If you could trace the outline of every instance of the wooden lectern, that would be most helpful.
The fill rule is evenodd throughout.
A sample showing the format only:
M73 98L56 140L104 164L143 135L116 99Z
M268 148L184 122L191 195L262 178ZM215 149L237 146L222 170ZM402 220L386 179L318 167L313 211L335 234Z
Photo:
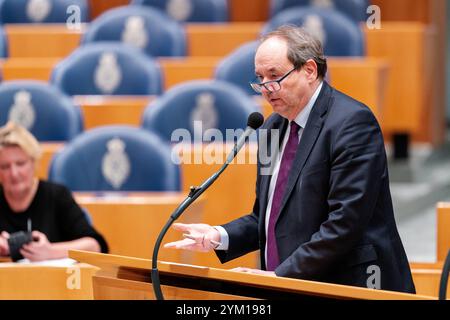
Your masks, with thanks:
M244 273L221 269L166 262L160 261L158 265L161 281L162 289L165 299L201 300L256 299L364 299L409 299L422 300L435 299L434 297L371 289L294 279ZM154 299L150 273L151 269L151 260L73 250L69 252L69 256L77 261L93 265L101 269L92 277L94 299Z
M58 266L34 264L0 263L0 300L93 300L92 283L92 277L98 269L91 265L79 264L64 266Z

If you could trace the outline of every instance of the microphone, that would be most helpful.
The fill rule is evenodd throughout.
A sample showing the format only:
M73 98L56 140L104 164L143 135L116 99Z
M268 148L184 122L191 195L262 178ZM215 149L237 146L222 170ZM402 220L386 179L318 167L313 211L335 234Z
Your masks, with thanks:
M247 138L252 134L254 130L258 129L263 123L264 122L264 118L262 114L258 112L254 112L249 115L247 122L247 126L244 132L235 144L233 149L228 156L226 160L226 164L228 164L232 161L244 144Z
M206 180L199 187L191 186L189 195L177 208L171 215L166 224L161 231L157 239L153 250L152 263L152 269L151 274L152 284L155 295L158 300L164 300L160 285L159 272L157 268L157 260L158 252L164 236L166 234L170 227L181 215L188 207L192 203L205 191L208 189L232 161L244 144L246 140L254 130L258 129L264 123L264 118L262 114L258 112L254 112L249 115L247 122L247 126L244 132L235 144L233 149L228 156L225 162L219 170Z

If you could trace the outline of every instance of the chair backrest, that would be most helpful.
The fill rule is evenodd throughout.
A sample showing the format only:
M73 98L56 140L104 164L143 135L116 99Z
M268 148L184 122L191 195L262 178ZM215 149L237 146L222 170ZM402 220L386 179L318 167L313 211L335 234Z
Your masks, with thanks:
M156 135L139 128L124 126L105 126L86 131L66 145L52 160L49 171L49 180L63 184L74 191L179 191L181 187L180 182L180 167L172 161L170 145L166 144Z
M4 125L7 121L11 120L25 127L40 141L66 141L72 139L83 131L83 124L81 112L79 106L74 105L71 99L65 95L57 88L52 86L45 82L35 81L8 81L0 84L0 125Z
M255 71L254 58L256 50L259 44L259 41L254 41L245 44L239 47L223 59L221 61L218 65L215 71L215 79L230 82L238 86L249 94L254 95L256 94L250 86L250 82L255 79Z
M87 0L0 0L0 19L2 23L66 23L75 15L79 18L79 22L87 22L89 18L89 8Z
M154 56L186 56L186 37L184 28L178 23L169 17L163 12L154 8L130 5L108 10L90 23L86 32L82 39L82 43L86 43L102 41L119 41L131 45L144 51L147 55Z
M246 127L248 115L255 111L260 111L260 108L253 99L238 87L230 83L217 80L196 80L180 84L172 88L147 106L143 115L142 127L150 131L157 132L164 140L175 142L181 141L172 141L172 133L179 137L189 136L192 140L191 142L211 141L209 137L204 138L207 129L218 129L208 133L215 134L218 130L223 139L227 138L228 129L242 129Z
M0 58L4 58L8 56L8 43L7 39L6 34L2 26L0 26Z
M271 9L270 9L272 17L285 9L300 6L311 6L319 8L334 9L339 11L345 14L350 18L355 21L363 21L367 19L367 9L370 4L370 0L271 0Z
M224 22L228 21L228 7L227 0L132 0L132 4L149 6L157 8L165 12L174 19L181 22Z
M127 45L111 42L101 42L82 46L77 49L54 68L52 73L51 82L58 87L64 92L70 95L101 95L105 94L118 95L156 95L161 93L162 89L162 77L161 70L158 63L138 50Z
M289 24L302 26L322 42L324 49L325 55L330 56L363 56L365 53L364 47L365 47L364 37L359 24L353 21L345 15L335 10L305 7L296 7L287 9L279 13L268 22L264 27L262 33L266 33L282 25Z

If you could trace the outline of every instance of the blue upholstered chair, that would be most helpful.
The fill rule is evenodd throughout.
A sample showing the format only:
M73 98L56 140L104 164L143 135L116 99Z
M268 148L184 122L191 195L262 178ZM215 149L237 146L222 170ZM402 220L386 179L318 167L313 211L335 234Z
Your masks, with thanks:
M366 53L364 49L365 45L363 34L359 24L353 21L345 15L334 10L305 7L297 7L287 9L279 13L270 20L264 27L262 33L266 33L284 24L291 24L305 27L309 31L321 41L324 47L325 55L330 56L362 56Z
M158 63L154 60L138 50L127 45L111 42L101 42L99 43L94 43L80 47L55 67L52 73L51 82L58 87L64 92L70 95L151 95L160 94L162 90L162 77L160 68Z
M4 58L8 56L8 43L7 39L6 34L2 26L0 26L0 58ZM0 78L1 80L1 76Z
M73 191L179 191L181 187L180 182L180 167L172 161L170 145L166 144L156 135L139 128L124 126L105 126L86 131L73 140L54 156L51 163L49 173L49 180L64 184Z
M172 141L172 134L175 130L180 129L186 131L194 141L190 142L210 141L209 138L204 139L204 135L199 139L198 134L204 133L209 129L218 129L223 138L227 138L227 133L226 129L245 129L247 122L247 118L249 114L255 111L260 111L260 108L251 97L238 87L230 83L217 80L197 80L183 83L172 88L147 106L143 116L142 127L150 131L157 132L164 140L175 142L180 141Z
M181 22L224 22L228 21L228 5L227 0L133 0L132 4L149 6L157 8L165 12L174 19Z
M25 127L40 141L66 141L71 139L82 132L83 128L83 123L81 113L79 106L74 105L71 99L65 95L58 89L45 82L35 81L8 81L0 84L0 125L4 125L7 121L11 120Z
M333 9L342 12L355 21L363 21L367 19L366 10L370 4L370 0L271 0L271 9L270 7L272 17L278 13L288 8L300 6L313 6L318 8Z
M249 94L252 95L256 94L252 88L251 88L249 83L255 79L255 73L254 56L259 43L258 41L254 41L245 44L239 47L227 56L220 62L215 71L215 79L229 82L238 86Z
M163 12L154 8L130 5L109 10L105 12L90 23L86 32L82 39L82 43L89 43L103 41L120 41L143 50L149 56L186 56L186 38L185 31L180 24L169 17Z
M0 0L0 21L3 23L63 23L70 22L74 17L79 18L79 22L87 22L89 19L89 8L87 0Z

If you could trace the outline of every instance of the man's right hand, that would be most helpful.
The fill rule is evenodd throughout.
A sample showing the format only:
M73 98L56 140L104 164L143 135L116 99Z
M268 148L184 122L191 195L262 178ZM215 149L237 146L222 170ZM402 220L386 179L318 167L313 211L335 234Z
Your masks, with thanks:
M185 239L165 244L163 248L169 248L182 249L196 251L207 252L214 249L220 241L220 234L218 230L209 225L205 224L190 224L176 223L171 227L174 229L183 232Z
M2 231L0 235L0 256L9 256L9 246L8 241L9 237L9 233L5 231Z

